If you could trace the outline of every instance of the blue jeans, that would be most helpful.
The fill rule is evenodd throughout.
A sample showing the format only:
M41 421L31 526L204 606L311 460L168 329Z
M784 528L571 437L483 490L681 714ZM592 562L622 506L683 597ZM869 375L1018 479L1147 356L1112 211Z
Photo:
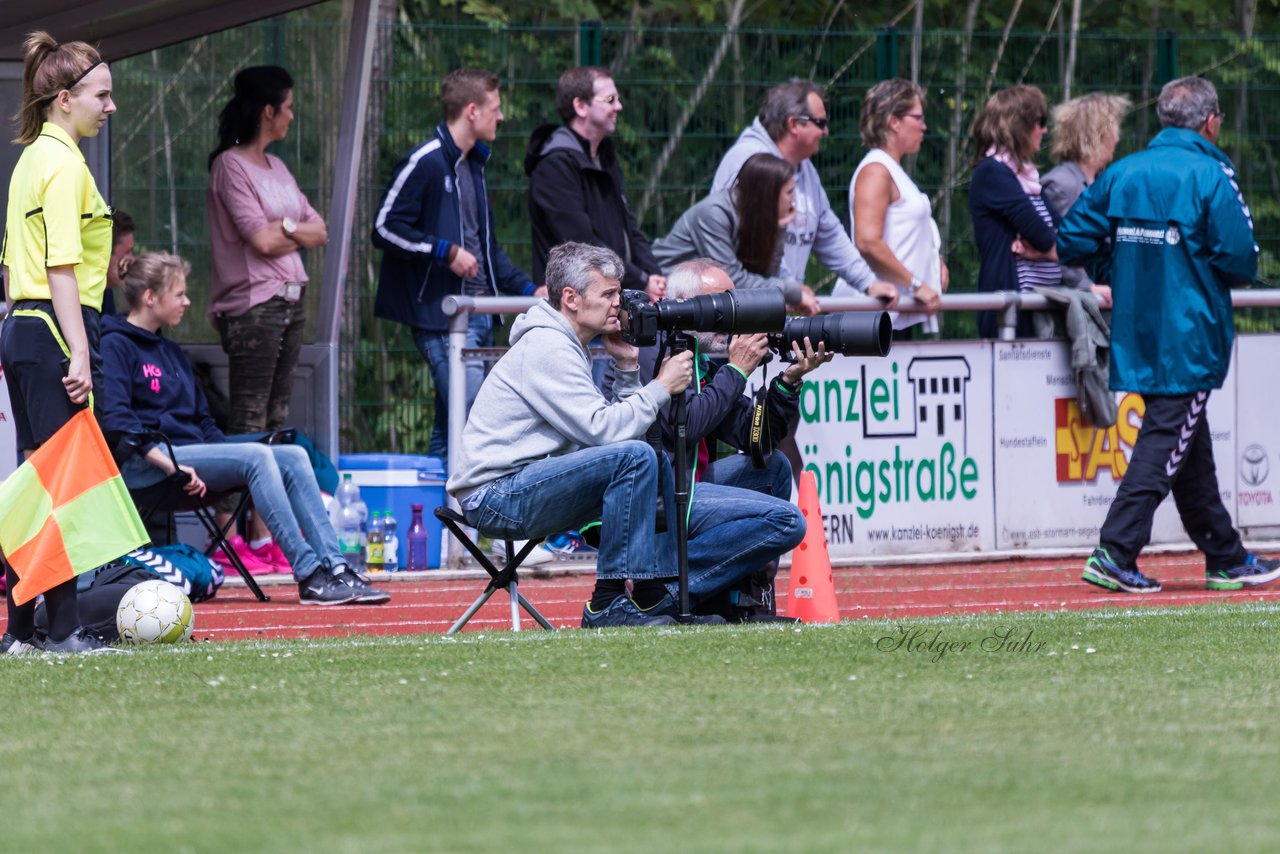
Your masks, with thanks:
M434 387L434 414L428 454L447 460L448 436L449 364L448 359L449 335L445 333L414 329L412 333L415 345L428 364ZM493 320L492 315L473 313L470 318L465 344L466 348L491 347L493 340ZM466 398L468 410L473 403L486 374L486 364L481 360L471 360L466 363Z
M539 537L576 527L599 517L602 522L597 574L600 579L646 579L671 575L675 554L659 556L658 548L671 549L668 538L655 535L655 513L661 480L665 497L670 503L671 483L669 463L664 467L652 447L643 441L630 440L533 461L516 473L492 482L482 489L480 504L464 513L467 521L487 536L520 539ZM669 516L674 510L668 502Z
M690 602L694 605L733 585L764 565L793 549L803 540L807 525L799 509L789 501L791 486L791 467L784 456L775 452L770 457L767 469L755 469L747 456L741 454L718 461L709 466L703 480L694 485L691 503L688 545ZM672 595L677 596L678 585L668 584ZM662 537L675 541L673 529Z
M192 467L212 492L248 487L256 509L292 567L295 580L301 582L310 576L321 563L331 566L344 562L306 451L295 445L266 445L249 441L177 446L174 453L178 462Z
M790 502L794 480L792 467L786 456L774 450L768 458L764 469L756 469L746 454L737 454L712 462L702 470L702 483L712 483L757 491L785 501Z

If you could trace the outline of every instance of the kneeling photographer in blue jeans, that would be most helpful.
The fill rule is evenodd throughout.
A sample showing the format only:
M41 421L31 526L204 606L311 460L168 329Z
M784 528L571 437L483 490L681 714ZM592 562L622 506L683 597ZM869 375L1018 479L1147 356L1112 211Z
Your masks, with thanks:
M766 358L770 349L767 334L736 334L731 340L721 332L694 332L697 349L695 364L699 385L685 392L688 464L695 477L689 514L688 541L690 602L694 613L715 613L735 621L771 619L776 613L773 591L778 559L799 544L807 530L802 513L791 503L792 469L784 454L774 451L760 451L758 465L750 455L754 400L744 394L748 377ZM763 394L768 449L786 435L798 412L799 392L803 376L833 358L821 343L816 351L808 344L794 347L793 360ZM668 277L668 301L731 292L735 287L725 271L709 259L695 259L674 267ZM658 343L639 348L639 374L642 381L653 374L667 337L659 332ZM667 405L657 417L663 449L674 459L676 439ZM715 442L721 442L744 453L713 460ZM716 370L708 356L727 357L727 362ZM606 377L606 396L612 391Z

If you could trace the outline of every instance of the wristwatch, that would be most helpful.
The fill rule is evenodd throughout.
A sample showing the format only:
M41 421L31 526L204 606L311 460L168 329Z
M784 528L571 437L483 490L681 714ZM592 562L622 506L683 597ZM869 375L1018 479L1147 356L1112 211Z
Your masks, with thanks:
M292 238L296 235L297 225L296 221L289 217L284 217L282 220L282 230L286 236Z
M917 276L913 275L910 281L910 285L913 297L917 290L924 286L924 282Z

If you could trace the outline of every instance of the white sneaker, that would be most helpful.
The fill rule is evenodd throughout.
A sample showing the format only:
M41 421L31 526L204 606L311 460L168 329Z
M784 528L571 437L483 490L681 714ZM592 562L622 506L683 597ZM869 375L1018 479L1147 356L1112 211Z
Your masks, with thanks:
M41 649L36 645L34 637L27 641L19 640L6 631L0 639L0 654L7 655L25 655L38 654Z
M552 553L539 546L532 549L521 565L521 569L545 564L553 560ZM499 567L506 561L505 541L495 539L489 553ZM513 540L514 553L518 554L529 540Z

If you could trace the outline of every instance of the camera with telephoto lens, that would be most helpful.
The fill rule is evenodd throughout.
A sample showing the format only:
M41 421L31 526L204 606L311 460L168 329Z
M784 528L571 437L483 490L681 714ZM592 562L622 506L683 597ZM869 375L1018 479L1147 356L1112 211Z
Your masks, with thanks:
M865 356L884 357L889 353L892 341L892 322L887 311L847 312L803 318L788 318L782 332L769 332L769 347L785 360L791 357L792 342L797 342L803 350L804 339L808 337L815 352L824 343L826 352L847 356Z
M823 343L827 352L848 356L886 356L891 348L892 323L887 312L848 312L804 318L786 318L786 304L781 292L775 289L734 290L677 300L663 300L653 304L646 293L635 290L623 290L619 319L624 340L636 346L650 346L656 343L658 332L713 332L731 334L766 333L770 348L784 358L790 358L792 341L801 343L807 336L815 350Z
M648 294L634 290L623 290L619 320L624 341L640 347L656 344L658 332L715 332L733 334L760 333L776 333L784 329L786 306L781 292L776 289L729 291L692 297L680 300L664 300L651 304Z

